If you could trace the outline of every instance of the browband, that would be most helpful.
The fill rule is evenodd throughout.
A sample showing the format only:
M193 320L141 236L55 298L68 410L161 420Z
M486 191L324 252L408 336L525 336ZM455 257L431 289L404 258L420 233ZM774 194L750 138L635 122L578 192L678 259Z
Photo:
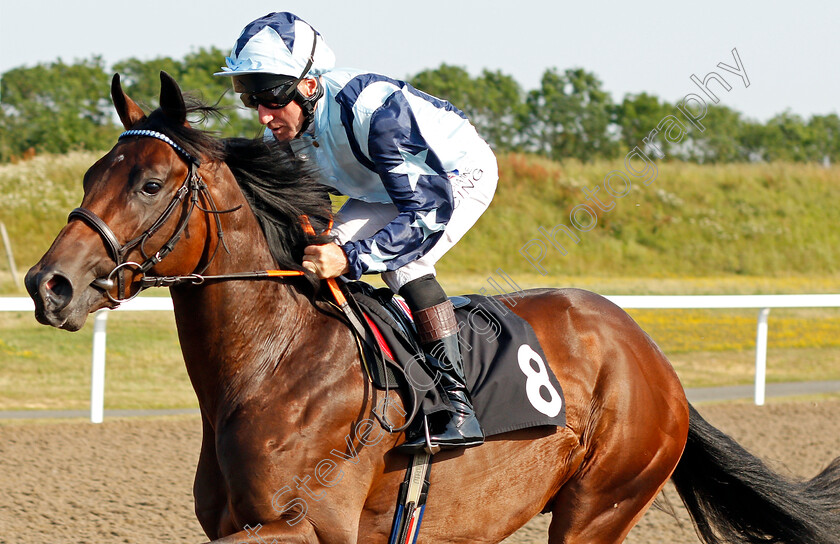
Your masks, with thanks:
M169 137L162 133L150 130L126 130L117 138L120 139L131 136L139 136L152 137L160 140L168 144L186 160L193 163L197 166L201 164L199 159L193 156L176 143Z

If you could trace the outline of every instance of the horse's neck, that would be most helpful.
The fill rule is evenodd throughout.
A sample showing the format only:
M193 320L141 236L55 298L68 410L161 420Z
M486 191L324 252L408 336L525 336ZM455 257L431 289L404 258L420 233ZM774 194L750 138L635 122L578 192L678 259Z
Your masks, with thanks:
M228 405L239 396L246 396L250 388L257 387L265 377L274 373L285 362L282 354L292 353L305 336L299 333L315 319L316 310L308 299L283 280L269 279L253 279L209 282L205 285L174 288L172 294L180 342L189 375L203 408L214 413L220 401ZM204 274L215 275L271 269L276 267L264 235L245 201L243 209L224 218L224 237L230 253L221 248ZM215 220L207 222L212 232L207 239L214 240Z

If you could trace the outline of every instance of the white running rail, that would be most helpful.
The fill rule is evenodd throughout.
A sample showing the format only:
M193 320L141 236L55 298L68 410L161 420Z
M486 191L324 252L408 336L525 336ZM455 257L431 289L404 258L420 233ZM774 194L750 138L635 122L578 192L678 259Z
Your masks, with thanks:
M793 308L840 307L840 294L797 294L793 295L680 295L606 296L611 301L624 309L758 309L756 340L754 403L759 406L765 404L766 363L769 313L771 308ZM94 319L91 380L91 422L102 423L104 415L104 387L107 309L96 312ZM135 299L120 306L116 311L173 311L172 300L167 297L145 297ZM0 311L34 312L34 303L28 297L0 297Z

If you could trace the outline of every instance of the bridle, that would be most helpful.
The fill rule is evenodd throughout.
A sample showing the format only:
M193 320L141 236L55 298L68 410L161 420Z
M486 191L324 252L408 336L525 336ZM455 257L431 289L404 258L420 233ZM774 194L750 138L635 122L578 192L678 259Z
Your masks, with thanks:
M121 245L113 231L97 214L83 207L76 208L69 213L68 222L78 218L99 234L116 265L107 276L95 279L91 285L104 291L108 299L117 305L130 300L144 290L153 287L169 287L187 283L199 285L208 280L225 280L258 279L295 276L303 276L305 272L297 270L267 270L232 273L221 275L203 275L215 258L221 246L230 254L223 236L223 231L219 215L241 209L241 205L225 210L218 210L207 186L199 174L200 160L189 153L163 133L150 130L128 130L119 135L120 140L127 137L152 137L169 144L189 166L188 174L165 209L149 228L138 236ZM163 260L172 251L184 232L195 209L213 216L217 226L218 242L206 265L198 272L180 276L146 276L148 271ZM375 340L370 340L367 330L351 308L334 279L328 279L327 283L335 299L335 303L327 301L344 314L350 327L356 331L355 337L363 363L367 368L367 363L361 342L376 346ZM167 242L151 256L146 253L145 244L167 221L190 194L189 208L182 216L174 232ZM415 388L410 388L413 393L412 413L403 426L397 427L374 410L374 415L389 433L400 432L409 427L420 406ZM133 295L126 292L125 271L132 269L141 276L139 289ZM142 263L126 261L127 254L138 246L144 259ZM307 216L301 216L301 221L304 231L312 237L316 234ZM209 209L202 207L199 202L202 195L209 204ZM111 294L115 277L117 282L117 297ZM331 219L327 232L333 224ZM389 389L386 384L386 399Z
M173 250L187 226L193 212L196 208L214 217L216 223L219 242L206 266L199 272L186 276L175 277L171 285L191 280L195 283L201 283L206 279L200 275L210 266L220 247L224 247L229 254L224 238L219 214L237 211L241 206L219 212L207 186L202 179L198 172L201 162L163 133L150 130L127 130L120 135L118 139L130 137L152 137L169 144L188 165L189 171L182 184L160 216L143 233L121 245L113 230L95 213L80 206L69 213L68 220L80 219L100 235L109 254L116 264L115 268L105 277L98 278L91 284L104 291L109 300L118 304L130 300L147 288L158 284L158 278L146 276L146 272L159 263ZM164 225L179 206L190 194L188 208L181 218L172 235L166 243L152 255L147 254L145 243ZM136 293L129 295L126 291L125 271L132 269L143 276L140 287ZM142 263L126 261L127 254L138 246L144 259ZM209 204L209 209L203 208L199 202L202 195ZM114 278L117 283L117 293L115 298L110 292L114 285Z

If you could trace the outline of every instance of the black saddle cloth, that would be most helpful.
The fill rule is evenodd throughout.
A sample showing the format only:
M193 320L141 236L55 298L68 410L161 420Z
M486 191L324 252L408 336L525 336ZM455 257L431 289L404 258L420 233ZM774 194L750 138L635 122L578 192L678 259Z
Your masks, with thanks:
M565 426L565 403L561 387L547 363L532 327L496 298L477 295L453 297L466 378L477 416L488 436L536 426ZM363 282L351 282L345 285L353 298L378 328L407 380L397 379L402 387L413 387L422 399L422 411L428 415L448 408L448 401L434 384L434 377L423 363L425 356L416 339L413 323L388 289L376 289ZM370 371L379 387L384 387L383 364L369 364ZM509 295L508 300L517 300Z

